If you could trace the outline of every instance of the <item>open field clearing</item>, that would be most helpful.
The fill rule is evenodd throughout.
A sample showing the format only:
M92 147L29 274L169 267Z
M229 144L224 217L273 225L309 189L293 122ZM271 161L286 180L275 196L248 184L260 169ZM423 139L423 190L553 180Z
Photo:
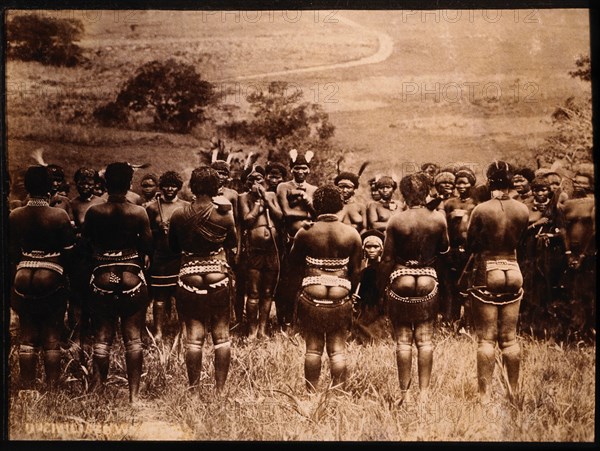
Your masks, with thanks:
M217 398L213 390L214 375L212 345L205 345L204 368L198 393L189 393L180 346L169 341L164 348L148 340L141 391L143 402L139 407L129 407L122 345L115 346L108 383L104 394L86 393L83 388L87 380L79 364L66 353L63 362L68 368L63 376L64 391L53 394L10 391L10 439L58 439L269 440L528 441L594 441L595 348L522 339L521 393L509 402L501 371L496 366L492 402L483 405L477 402L475 359L476 344L469 335L454 336L444 328L435 336L434 366L429 403L419 403L415 380L409 398L401 404L394 355L392 339L365 346L352 342L348 346L349 378L345 392L325 389L330 381L327 362L323 366L319 392L313 396L306 393L303 380L304 341L297 336L297 345L279 333L267 341L248 344L241 340L233 340L232 362L225 392L222 398ZM17 375L16 352L11 352L11 380ZM416 379L416 357L412 373Z

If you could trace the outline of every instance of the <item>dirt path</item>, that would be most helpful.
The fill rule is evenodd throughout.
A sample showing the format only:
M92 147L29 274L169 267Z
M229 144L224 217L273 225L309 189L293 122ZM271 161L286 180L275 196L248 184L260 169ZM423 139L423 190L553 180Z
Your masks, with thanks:
M392 53L394 49L394 43L392 37L385 33L361 25L345 17L337 15L337 18L340 22L353 28L361 33L369 34L375 36L378 41L378 50L372 55L355 60L339 63L315 66L256 74L252 75L240 76L222 80L223 81L245 80L252 79L294 74L343 69L360 66L380 63L386 60Z

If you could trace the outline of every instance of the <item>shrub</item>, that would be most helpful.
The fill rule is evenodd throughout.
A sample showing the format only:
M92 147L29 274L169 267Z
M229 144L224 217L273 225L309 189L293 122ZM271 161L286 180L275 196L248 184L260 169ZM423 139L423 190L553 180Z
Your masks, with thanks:
M156 61L151 61L139 67L134 75L127 81L114 102L110 102L96 109L94 115L100 122L106 125L115 125L126 120L129 112L145 112L152 115L154 130L181 133L188 133L192 127L204 120L204 108L213 102L215 98L214 91L212 84L202 79L193 66L170 59L164 62Z
M7 52L9 57L25 61L36 61L46 65L73 67L80 64L86 60L80 47L74 43L79 40L84 30L83 22L73 19L64 19L46 18L33 14L14 16L7 24Z

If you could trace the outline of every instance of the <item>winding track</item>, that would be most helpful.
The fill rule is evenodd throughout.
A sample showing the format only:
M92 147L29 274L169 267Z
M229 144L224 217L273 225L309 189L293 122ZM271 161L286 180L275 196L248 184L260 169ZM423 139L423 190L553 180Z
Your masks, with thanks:
M392 53L394 49L394 45L392 37L385 33L377 31L359 24L343 16L337 16L338 20L342 23L347 25L362 33L373 35L378 39L378 48L377 52L369 56L347 62L293 69L269 72L257 74L233 77L221 81L237 81L277 76L312 72L325 71L336 69L344 69L353 67L379 63L385 61Z

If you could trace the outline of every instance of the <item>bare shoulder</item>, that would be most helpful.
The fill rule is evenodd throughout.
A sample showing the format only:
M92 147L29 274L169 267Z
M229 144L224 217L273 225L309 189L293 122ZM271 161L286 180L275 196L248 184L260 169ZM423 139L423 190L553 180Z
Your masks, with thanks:
M150 203L145 206L147 207L145 207L147 211L157 211L158 209L158 203L156 199L150 201Z
M265 196L267 199L276 200L276 193L268 191L266 193L265 191ZM246 193L242 195L246 195L248 193Z

